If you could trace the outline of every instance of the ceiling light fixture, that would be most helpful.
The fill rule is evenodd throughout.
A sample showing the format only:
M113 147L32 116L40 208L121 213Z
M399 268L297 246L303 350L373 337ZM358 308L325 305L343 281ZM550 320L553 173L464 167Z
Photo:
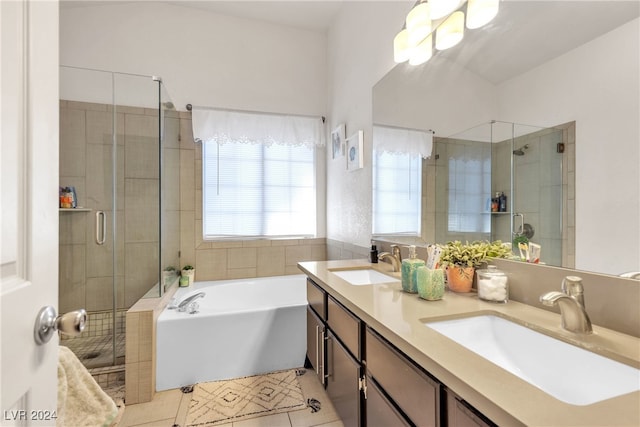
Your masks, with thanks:
M435 46L439 50L446 50L458 44L464 38L465 14L461 11L456 11L447 17L441 25L437 28Z
M394 37L394 61L400 63L408 60L411 65L419 65L429 60L433 54L433 41L435 37L435 48L439 50L445 50L458 44L464 38L465 16L466 10L466 28L471 29L477 29L487 24L498 14L499 0L419 0L406 16L405 27Z
M497 15L499 8L499 0L468 0L466 25L468 29L474 29L482 27L488 23Z
M431 5L432 13L432 19L436 20L447 16L457 9L463 1L457 0L430 0L427 2Z

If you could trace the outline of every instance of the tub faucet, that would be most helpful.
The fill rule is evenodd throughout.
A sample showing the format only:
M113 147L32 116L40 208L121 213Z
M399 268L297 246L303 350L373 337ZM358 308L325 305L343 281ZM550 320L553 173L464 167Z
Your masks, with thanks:
M391 245L391 253L387 252L383 252L379 253L378 258L380 261L387 262L388 259L391 264L394 272L400 271L401 263L401 253L400 248L396 245Z
M588 334L592 333L592 325L586 310L584 300L582 278L575 276L567 276L563 281L561 286L562 292L553 291L544 294L540 296L540 302L547 306L559 305L561 313L561 324L564 329L575 333L584 334Z
M632 272L628 272L621 274L620 273L620 277L627 278L636 279L640 280L640 271L630 271Z
M205 292L199 292L183 299L177 306L177 310L180 312L186 312L189 307L192 304L198 299L203 297L206 295ZM192 312L190 311L190 313L194 313Z

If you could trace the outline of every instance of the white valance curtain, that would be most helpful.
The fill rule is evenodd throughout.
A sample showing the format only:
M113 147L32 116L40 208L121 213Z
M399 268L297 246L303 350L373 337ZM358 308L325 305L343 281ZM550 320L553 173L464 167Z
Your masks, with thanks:
M433 132L403 128L379 125L373 125L373 145L376 152L382 153L384 152L392 154L407 154L411 157L431 158L433 143Z
M220 144L235 143L261 144L269 147L274 144L292 146L305 146L311 148L325 145L324 130L323 122L321 117L314 117L268 113L233 111L193 107L192 114L192 123L194 135L194 139L204 142L214 142Z

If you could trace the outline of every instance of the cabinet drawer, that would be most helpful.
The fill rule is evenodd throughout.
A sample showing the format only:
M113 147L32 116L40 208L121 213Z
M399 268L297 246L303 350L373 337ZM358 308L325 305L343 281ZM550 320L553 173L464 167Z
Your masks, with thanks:
M361 320L352 314L329 295L327 306L327 323L329 327L344 344L356 359L361 360L360 344L361 328Z
M326 292L317 285L311 280L307 277L307 300L309 304L320 318L325 321L327 317L326 306L326 300L327 296Z
M367 376L367 388L366 413L367 427L387 427L391 426L404 427L409 427L410 425L406 420L386 398L371 377Z
M366 331L366 367L370 374L386 392L389 396L416 426L437 426L439 418L439 384L429 377L367 326Z
M467 426L488 427L495 427L497 426L493 423L450 390L446 390L447 410L447 427L463 427Z

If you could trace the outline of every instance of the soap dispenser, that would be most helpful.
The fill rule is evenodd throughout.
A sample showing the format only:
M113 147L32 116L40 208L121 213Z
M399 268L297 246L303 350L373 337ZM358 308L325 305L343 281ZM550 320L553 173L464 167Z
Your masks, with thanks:
M370 252L369 261L372 263L378 263L378 253L377 246L372 244Z
M416 249L416 245L409 245L409 258L402 260L401 270L402 272L402 287L405 292L414 293L418 293L417 284L417 271L418 267L425 266L425 261L417 258Z

